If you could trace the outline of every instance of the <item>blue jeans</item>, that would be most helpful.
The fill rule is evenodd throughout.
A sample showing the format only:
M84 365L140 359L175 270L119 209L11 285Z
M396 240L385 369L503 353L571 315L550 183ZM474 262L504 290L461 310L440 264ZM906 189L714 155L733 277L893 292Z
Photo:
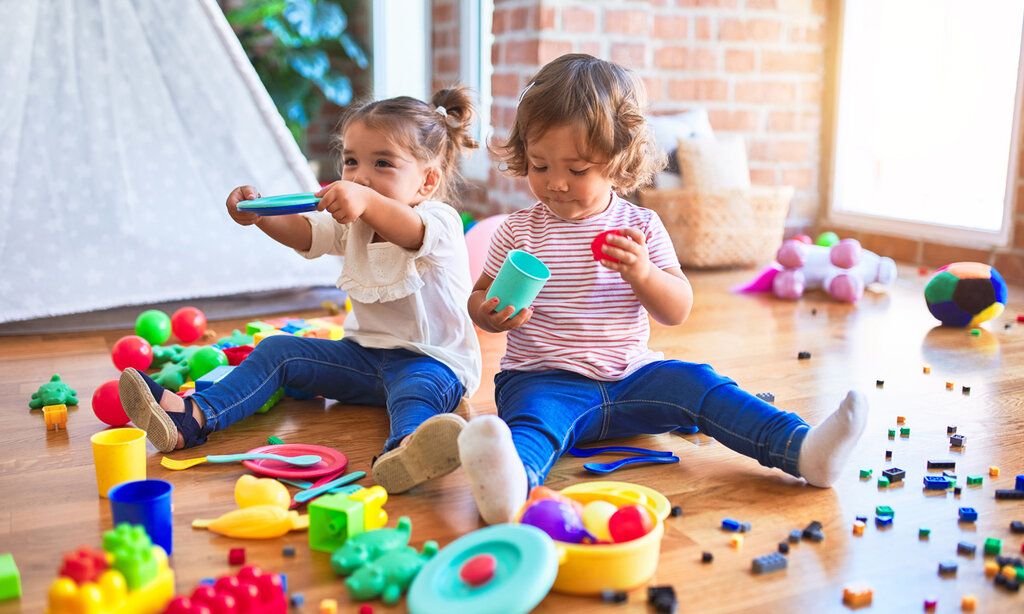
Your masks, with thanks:
M265 338L245 360L215 385L193 395L205 416L207 431L221 430L254 413L282 386L310 396L323 396L347 404L387 407L391 430L384 451L393 449L425 420L437 414L453 412L464 394L464 386L450 368L434 358L404 349L367 349L348 339L332 340L276 335Z
M655 434L678 430L693 432L699 429L731 449L758 460L764 466L777 467L799 478L797 466L799 451L809 427L797 414L785 412L739 388L734 381L718 374L709 365L667 360L644 366L620 381L604 382L564 370L532 371L502 371L495 376L497 413L510 427L514 444L525 467L530 488L541 484L558 458L574 445L642 434Z

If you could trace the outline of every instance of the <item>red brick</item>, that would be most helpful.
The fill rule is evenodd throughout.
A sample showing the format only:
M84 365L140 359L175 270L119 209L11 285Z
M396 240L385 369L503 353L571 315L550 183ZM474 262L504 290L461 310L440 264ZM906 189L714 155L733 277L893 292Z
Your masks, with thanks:
M553 7L549 6L543 6L540 8L539 17L538 28L542 31L554 30L555 28L557 10Z
M432 10L432 15L433 23L435 26L440 23L454 22L455 9L454 3L441 0L434 0Z
M491 83L492 95L495 97L510 97L514 98L518 96L521 89L519 75L516 73L496 73L492 74Z
M828 12L828 0L811 0L811 7L812 13L816 15L820 15L825 16Z
M750 170L750 180L753 185L778 185L777 174L776 170L773 168L752 168Z
M804 82L800 83L798 100L816 105L820 105L822 101L823 89L823 84L819 81L815 81L811 82Z
M728 84L725 80L707 79L671 79L668 85L668 95L671 100L712 100L723 101L728 99Z
M644 43L637 44L629 43L612 43L610 57L612 61L632 69L636 69L646 67L647 47Z
M505 33L509 31L510 11L511 10L495 7L492 16L492 32L496 35Z
M749 10L778 10L778 0L746 0L745 8Z
M689 38L689 18L684 16L664 15L657 15L654 19L654 25L653 34L654 38L662 39L681 40Z
M545 64L563 55L574 51L572 41L560 40L541 40L539 46L537 62L541 65Z
M710 123L715 131L738 132L753 132L758 130L760 113L758 111L750 110L709 109L708 112Z
M648 76L642 76L642 80L644 83L649 103L653 104L660 102L664 99L664 85L661 78Z
M767 19L744 19L726 18L718 21L718 39L725 41L760 42L779 42L782 27L780 21Z
M678 46L667 46L655 50L654 57L654 67L670 70L712 71L718 68L714 51L703 48L694 48Z
M822 72L824 67L824 60L822 52L788 52L764 50L761 54L761 71L767 73L779 72L790 73L803 73L818 74Z
M809 162L816 161L811 158L811 147L809 142L798 140L757 140L750 143L748 150L750 160L775 163L784 162Z
M742 50L730 49L725 51L725 67L726 71L735 73L738 72L750 72L754 70L756 61L756 53L752 50Z
M513 8L510 15L509 27L511 31L520 32L529 30L531 25L535 25L531 21L531 11L529 7L520 7L516 8Z
M457 74L459 70L459 56L454 54L441 54L435 53L434 58L434 62L435 70L446 73L453 73Z
M738 4L738 0L676 0L676 5L680 7L695 8L736 8Z
M695 38L698 40L712 40L712 25L711 20L707 17L698 17L695 19L694 32Z
M801 27L799 26L790 25L788 38L789 42L799 44L807 44L824 45L826 41L826 28L822 25Z
M735 86L735 93L734 97L736 102L767 103L788 104L796 101L796 85L792 83L776 82L737 82Z
M597 57L601 57L607 54L602 52L602 48L600 43L591 41L577 42L577 50L579 53L583 53Z
M813 187L816 178L814 170L807 168L802 169L782 169L782 183L785 185L791 185L798 189L803 188L808 188Z
M519 64L523 64L534 66L545 63L540 59L539 50L539 41L532 39L527 40L511 40L506 43L505 54L505 63L512 65Z
M648 35L650 30L649 23L649 15L646 11L640 10L606 10L604 16L604 31L607 33L615 33L641 35Z
M562 9L562 31L573 33L591 33L596 31L597 21L597 17L596 12L588 8L574 7L566 7Z

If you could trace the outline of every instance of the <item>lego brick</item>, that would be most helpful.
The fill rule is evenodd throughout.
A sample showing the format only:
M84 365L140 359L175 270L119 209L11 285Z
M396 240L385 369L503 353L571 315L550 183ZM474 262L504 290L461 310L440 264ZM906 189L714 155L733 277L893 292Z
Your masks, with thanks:
M964 435L955 434L950 437L950 446L958 448L964 447L966 438Z
M954 495L959 497L962 493L962 487L958 486L954 486Z
M891 526L893 523L893 516L876 516L875 521L876 527L882 527Z
M740 530L741 523L736 520L728 518L724 518L721 523L721 527L723 530L736 532Z
M984 571L985 575L989 578L993 578L1000 570L1000 565L995 561L990 560L985 562Z
M232 372L236 367L228 365L220 365L199 378L195 382L195 390L201 391L211 387Z
M701 561L702 563L707 564L712 562L714 557L712 553L707 551L702 552Z
M876 387L879 388L883 388L884 386L884 380L876 380Z
M967 475L967 486L980 486L983 482L983 476L977 475Z
M103 547L107 552L114 553L114 559L111 566L124 576L128 589L133 591L146 585L156 578L159 568L157 557L153 553L154 547L142 526L123 523L116 526L114 530L105 532L103 536Z
M937 607L937 600L933 598L926 598L923 605L925 611L929 612L933 612Z
M919 539L929 539L931 531L930 528L921 527L923 528L919 528Z
M244 565L246 560L246 552L244 548L234 548L229 550L228 560L228 564L233 566L236 565Z
M109 568L106 552L82 546L77 550L65 554L58 575L70 578L80 585L89 582L96 582L101 574Z
M909 427L902 427L898 430L900 430L900 437L904 438L908 438L910 436L911 430Z
M731 536L730 541L730 546L738 550L742 545L744 539L742 535L737 534Z
M68 420L67 407L65 404L59 404L55 405L45 405L42 408L46 430L54 430L67 429L67 418Z
M984 553L988 556L994 556L1000 554L1002 546L1002 540L997 538L990 538L985 539L984 546Z
M867 523L868 519L868 517L863 515L859 515L855 517L856 522L857 521Z
M617 591L608 589L601 592L601 600L606 603L623 603L628 601L628 594L624 591Z
M1017 475L1015 478L1015 490L1024 490L1024 475Z
M923 366L922 368L923 374L930 374L931 372L931 367L927 366Z
M752 560L752 573L759 574L769 573L787 568L788 563L787 558L781 554L776 552L761 556Z
M938 568L938 573L943 576L956 575L958 568L958 563L955 561L944 561L939 563Z
M798 360L809 360L811 357L811 353L806 351L801 351L799 352L798 353Z
M285 546L282 551L283 556L291 558L296 556L296 550L294 546Z
M305 602L305 596L301 593L293 593L290 597L290 604L292 607L297 609L302 608Z
M784 541L783 542L779 542L778 547L778 551L782 554L789 554L790 550L790 544Z
M1017 520L1015 520L1010 522L1010 529L1011 533L1016 534L1024 534L1024 522Z
M905 471L899 468L890 468L883 471L883 475L889 479L890 483L894 483L903 480L905 476Z
M1000 468L997 466L990 466L989 469L989 473L990 477L998 477L1000 473Z
M768 403L774 404L775 400L774 394L770 392L758 392L755 396L760 399Z
M975 611L977 604L977 598L974 594L969 594L963 596L961 600L961 611Z
M906 421L906 417L901 415L898 415L896 419L898 425L904 425Z
M325 495L318 498L308 505L309 517L308 535L310 548L315 551L331 553L342 546L349 537L365 531L364 506L362 502L352 499L347 495L338 493Z
M885 453L885 459L887 460L891 460L892 458L892 454L893 454L891 450L886 450Z
M994 585L1002 587L1013 592L1018 592L1020 588L1020 582L1013 580L1008 580L1005 575L1000 574L995 577L994 581Z
M956 461L950 460L927 460L927 469L955 469Z
M4 553L0 555L0 601L18 598L21 596L21 584L20 573L15 562L12 554L8 553Z
M863 535L865 527L866 527L866 523L859 520L855 522L854 521L852 531L854 535L859 536Z
M216 580L212 585L200 584L188 598L180 597L174 598L168 606L165 614L197 614L227 611L224 607L224 603L233 602L234 606L231 610L248 614L287 614L288 604L282 576L278 574L267 573L257 567L248 566L242 568L237 575L225 575Z
M947 427L947 435L952 435L956 433L958 428L954 425L950 425L948 426Z
M866 469L861 469L859 475L860 479L870 479L873 473L873 469L868 468Z
M969 386L962 386L962 394L965 395L970 395L971 389Z
M259 321L252 322L249 322L246 326L246 334L251 335L255 335L256 333L267 332L275 330L275 327L265 322Z
M951 391L953 390L955 386L954 382L948 381L945 384L946 390Z
M975 544L964 541L960 541L957 546L957 553L961 555L968 556L974 556L977 548Z
M324 599L320 602L319 609L319 614L337 614L338 610L337 601L333 599Z
M894 428L889 428L887 431L887 437L890 439L895 439L896 433L896 429Z
M788 541L795 544L800 542L802 538L802 531L796 529L791 531L788 537Z
M1001 500L1017 500L1024 499L1024 490L1006 489L997 489L995 492L995 498Z
M647 590L647 604L654 604L656 601L668 598L675 599L677 598L674 588L670 585L663 585L659 586L650 586Z
M894 517L894 510L890 506L886 505L880 505L876 507L875 512L876 516L885 516Z
M946 490L950 484L946 477L938 476L925 476L923 479L925 489L932 490Z
M888 478L884 476L878 478L877 483L878 488L886 488L891 484Z
M873 599L873 590L869 587L865 585L852 585L844 588L843 593L843 604L852 608L856 608L866 606L871 604Z
M673 517L678 517L682 515L683 515L683 511L682 507L677 505L678 506L673 506L670 511L670 515Z
M970 507L960 507L958 511L959 520L963 522L975 522L978 517L978 513L974 508Z

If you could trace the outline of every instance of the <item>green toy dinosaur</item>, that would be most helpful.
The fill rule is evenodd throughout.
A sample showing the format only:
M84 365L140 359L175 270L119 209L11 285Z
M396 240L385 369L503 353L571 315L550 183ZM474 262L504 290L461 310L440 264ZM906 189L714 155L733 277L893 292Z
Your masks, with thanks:
M178 392L185 382L190 370L188 364L179 364L171 362L164 364L161 368L152 378L155 382L173 392Z
M403 516L398 519L397 528L381 528L358 534L348 538L344 545L333 553L331 559L331 566L337 575L347 575L354 572L362 566L377 559L385 553L407 545L411 534L411 521L409 517Z
M182 363L186 360L185 351L185 347L179 344L160 346L158 345L153 345L153 367L158 367L166 363Z
M429 541L424 544L421 554L408 545L386 552L374 561L366 563L345 581L349 594L354 600L363 601L371 600L379 596L386 605L393 605L398 602L402 595L409 587L426 562L436 555L439 549L436 541Z
M61 380L60 374L54 374L49 382L42 385L36 392L32 393L29 403L30 409L40 409L45 406L52 405L78 405L77 393Z

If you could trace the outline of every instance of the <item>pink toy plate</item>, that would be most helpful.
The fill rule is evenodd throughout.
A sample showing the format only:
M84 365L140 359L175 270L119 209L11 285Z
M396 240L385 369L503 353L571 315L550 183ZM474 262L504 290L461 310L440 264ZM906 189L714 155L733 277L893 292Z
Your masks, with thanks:
M249 451L251 453L273 453L288 456L308 454L320 455L322 459L319 463L309 467L297 467L278 461L263 459L243 461L243 465L253 472L262 475L275 478L300 479L315 479L330 474L342 472L346 468L348 460L346 455L335 449L323 446L307 444L281 444L262 446Z

